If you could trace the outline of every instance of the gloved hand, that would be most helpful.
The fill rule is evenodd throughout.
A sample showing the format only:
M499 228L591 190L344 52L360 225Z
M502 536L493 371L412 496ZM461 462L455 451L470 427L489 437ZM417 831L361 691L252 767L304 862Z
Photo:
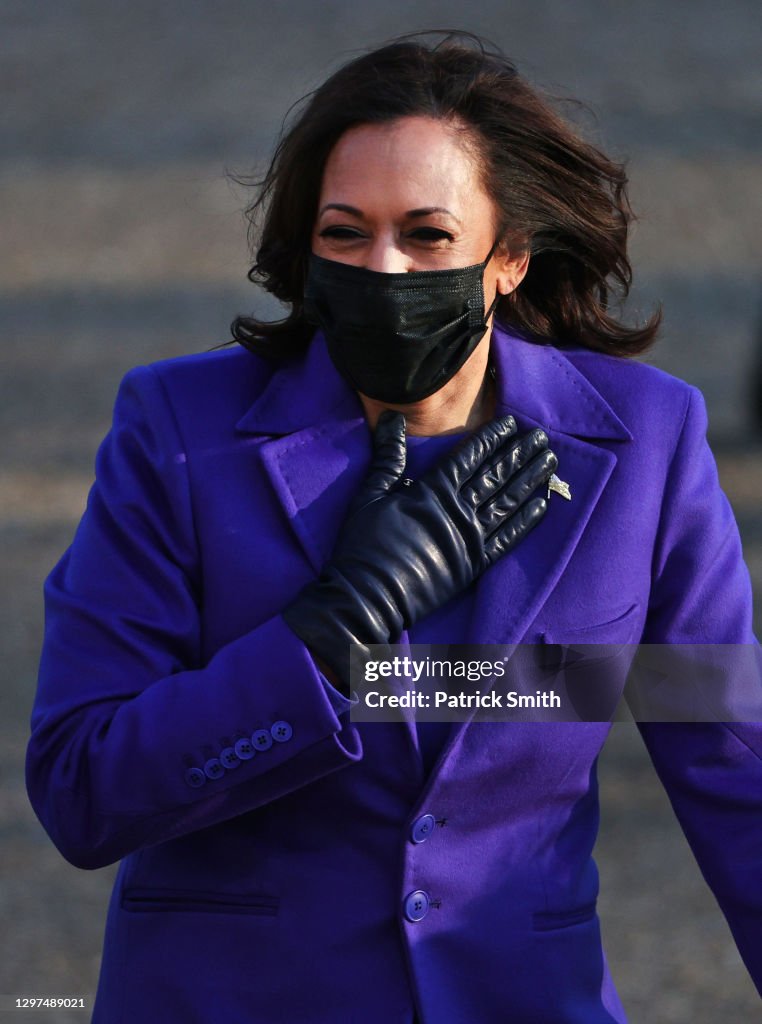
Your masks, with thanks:
M405 423L403 414L386 410L380 417L374 436L374 462L340 532L332 557L316 581L307 584L283 614L286 622L318 658L333 670L344 693L349 695L349 644L382 644L396 642L400 633L462 591L495 561L513 548L540 521L547 509L546 499L530 495L556 471L557 458L548 448L548 436L539 428L517 438L515 421L510 415L487 423L425 475L408 486L400 485L406 462Z

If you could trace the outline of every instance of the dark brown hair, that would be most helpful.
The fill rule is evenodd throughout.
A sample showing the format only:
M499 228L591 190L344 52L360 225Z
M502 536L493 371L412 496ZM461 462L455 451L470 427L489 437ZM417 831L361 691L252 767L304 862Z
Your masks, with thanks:
M447 31L406 36L349 61L302 101L302 108L280 140L269 167L248 210L250 242L256 259L247 276L292 308L288 318L274 323L239 315L231 326L234 341L265 356L284 357L305 347L315 329L304 320L302 298L311 237L326 159L341 135L353 126L420 114L465 124L480 156L486 189L497 206L501 239L530 251L529 269L518 289L500 299L495 315L508 328L538 343L575 344L621 356L638 354L653 342L661 320L660 309L642 326L628 326L609 313L610 296L622 302L628 294L633 274L626 250L628 227L634 217L627 198L625 169L588 142L554 110L551 101L527 83L497 47L469 33Z

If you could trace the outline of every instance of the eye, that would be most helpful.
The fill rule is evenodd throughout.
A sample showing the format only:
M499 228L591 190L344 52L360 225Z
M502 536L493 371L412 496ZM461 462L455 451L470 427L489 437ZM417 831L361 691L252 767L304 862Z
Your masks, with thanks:
M410 236L416 239L424 241L453 241L454 237L451 233L444 230L431 227L420 227L410 232Z
M361 232L353 228L345 226L332 226L322 229L319 233L319 237L324 237L340 239L351 239L363 237Z

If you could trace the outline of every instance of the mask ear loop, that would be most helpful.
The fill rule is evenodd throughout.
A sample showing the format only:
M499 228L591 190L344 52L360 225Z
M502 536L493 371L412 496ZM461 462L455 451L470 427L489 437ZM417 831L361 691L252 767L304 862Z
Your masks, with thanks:
M496 290L495 298L490 306L484 316L484 323L487 323L494 312L500 300L501 296L500 292ZM488 360L487 372L492 381L496 381L496 369L490 352ZM499 239L496 239L491 248L482 266L485 269L499 245Z
M482 274L498 247L500 240L496 238L486 258L481 265L482 269ZM484 323L486 323L495 310L498 303L501 297L500 293L496 292L495 299L484 316Z
M500 242L499 238L494 241L494 242L487 256L481 265L482 269L485 269L488 264L493 256Z
M502 296L499 291L496 291L496 295L494 300L491 305L488 309L484 316L484 322L487 322L494 312Z

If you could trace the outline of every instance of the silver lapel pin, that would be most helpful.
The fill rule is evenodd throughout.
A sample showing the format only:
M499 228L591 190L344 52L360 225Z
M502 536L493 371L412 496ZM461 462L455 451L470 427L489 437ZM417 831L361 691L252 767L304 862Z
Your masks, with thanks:
M554 473L548 481L548 488L547 497L549 500L551 492L555 492L567 500L571 500L572 497L569 484L562 480Z

